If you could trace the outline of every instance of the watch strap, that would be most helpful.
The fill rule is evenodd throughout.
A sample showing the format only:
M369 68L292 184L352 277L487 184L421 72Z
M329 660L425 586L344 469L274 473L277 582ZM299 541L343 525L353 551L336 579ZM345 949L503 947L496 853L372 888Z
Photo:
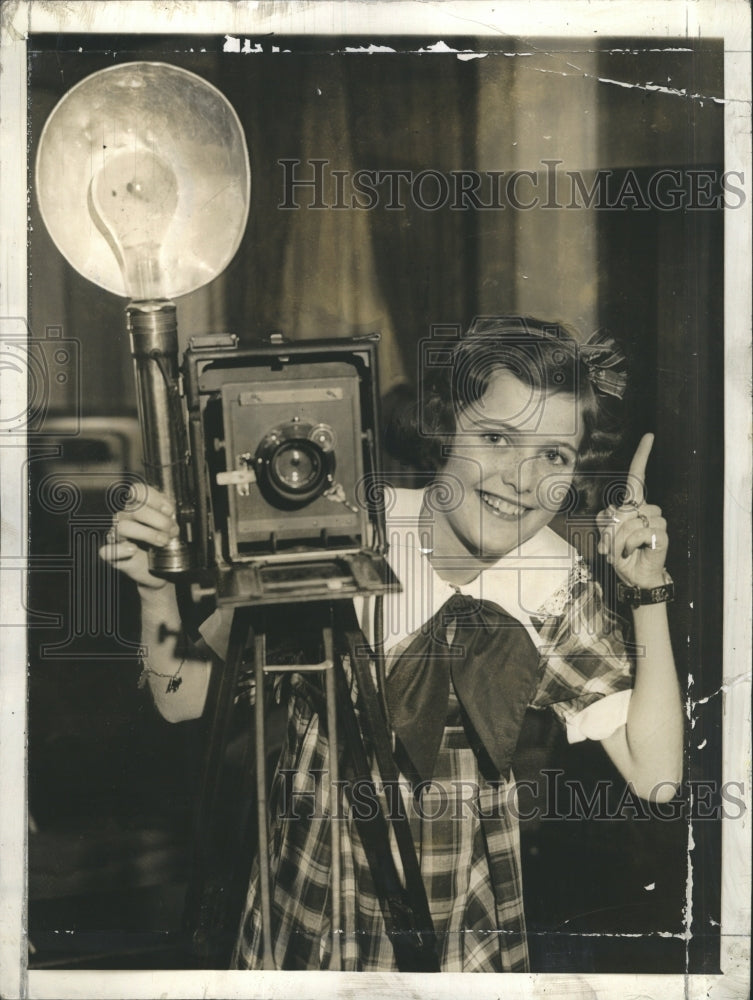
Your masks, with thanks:
M653 588L642 588L626 585L620 580L617 584L617 600L634 608L673 601L675 597L675 586L669 574L665 573L665 579L664 583Z

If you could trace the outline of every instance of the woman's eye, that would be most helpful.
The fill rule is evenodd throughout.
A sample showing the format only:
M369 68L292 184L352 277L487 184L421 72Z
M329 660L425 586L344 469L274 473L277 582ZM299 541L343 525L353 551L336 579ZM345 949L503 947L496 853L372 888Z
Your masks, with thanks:
M568 458L555 448L545 451L544 456L549 463L556 465L568 465Z
M506 443L506 438L500 433L489 432L482 435L483 440L495 445L498 444L502 444Z

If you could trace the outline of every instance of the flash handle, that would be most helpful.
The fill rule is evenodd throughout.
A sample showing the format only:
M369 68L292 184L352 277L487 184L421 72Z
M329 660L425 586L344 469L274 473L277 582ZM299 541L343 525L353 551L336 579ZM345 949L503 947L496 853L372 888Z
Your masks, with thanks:
M181 536L169 541L166 546L149 550L149 569L157 575L170 575L190 570L193 565L191 548L186 539L186 512L190 510L185 432L182 416L176 413L175 402L179 396L179 375L177 317L174 303L164 300L130 302L126 310L134 370L139 420L141 428L146 480L174 502Z

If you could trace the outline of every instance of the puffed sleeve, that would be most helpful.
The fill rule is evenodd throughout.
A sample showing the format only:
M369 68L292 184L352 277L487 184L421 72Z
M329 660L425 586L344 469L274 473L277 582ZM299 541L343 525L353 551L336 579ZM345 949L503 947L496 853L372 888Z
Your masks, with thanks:
M202 637L211 650L222 659L226 657L229 644L230 633L233 617L232 608L222 607L215 610L199 627L199 631Z
M550 707L565 726L569 742L577 742L586 739L604 739L625 723L634 679L634 666L627 652L620 623L605 605L601 587L580 563L578 574L570 587L568 598L560 614L545 616L539 632L541 642L542 672L532 708Z

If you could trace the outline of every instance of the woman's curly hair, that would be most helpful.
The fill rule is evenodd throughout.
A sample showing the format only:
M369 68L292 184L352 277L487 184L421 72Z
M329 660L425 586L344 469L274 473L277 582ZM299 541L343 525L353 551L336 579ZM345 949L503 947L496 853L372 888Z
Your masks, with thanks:
M626 385L625 358L611 337L600 330L583 346L573 332L562 324L520 316L477 317L460 340L432 340L430 353L433 361L420 374L419 402L395 414L385 433L389 453L427 476L434 474L444 466L455 431L457 414L480 403L495 372L505 369L536 391L571 394L580 405L583 433L577 460L575 482L588 506L593 502L593 487L588 477L602 468L618 446L621 438L621 398Z

